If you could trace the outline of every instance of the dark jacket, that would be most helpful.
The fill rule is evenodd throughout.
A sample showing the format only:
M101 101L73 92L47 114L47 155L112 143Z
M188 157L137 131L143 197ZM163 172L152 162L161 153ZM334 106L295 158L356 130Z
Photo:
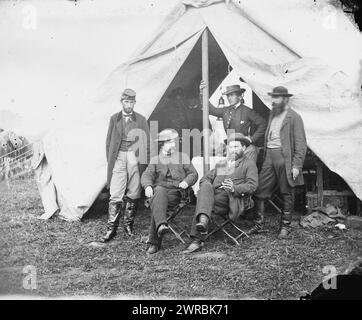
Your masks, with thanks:
M107 171L107 187L109 188L112 175L113 168L116 161L122 138L122 112L118 112L111 117L109 124L107 136L106 141L106 155L108 164ZM141 175L148 162L150 151L150 146L149 129L146 118L140 114L136 112L134 112L133 120L136 122L137 131L139 132L132 131L136 143L129 149L135 151L137 157L139 157L139 165L140 175Z
M304 127L303 121L300 115L292 109L288 109L287 113L283 121L281 128L280 136L282 148L282 153L285 159L287 175L288 181L291 186L303 185L304 181L302 171L302 169L307 149L306 137ZM266 130L264 144L264 148L266 148L267 143L267 139L269 132L271 121L271 117L269 117L268 125ZM293 180L291 172L292 168L297 168L300 172L296 180ZM266 154L266 150L264 149L264 158Z
M267 124L263 117L256 112L252 109L242 104L236 109L232 106L221 108L216 108L209 103L209 114L215 116L222 117L225 131L227 132L228 129L232 129L245 135L246 136L250 136L252 143L258 145L258 141L262 140L264 136Z
M224 180L227 178L231 178L234 184L235 191L233 193L229 192L229 217L235 220L241 213L240 201L246 194L249 195L253 194L256 190L258 186L258 171L255 162L244 156L243 156L235 162L235 168L231 171L227 169L227 161L223 160L216 164L215 168L207 173L200 181L200 187L203 182L207 181L211 183L215 189L219 188Z
M145 188L148 186L156 187L154 186L177 187L181 181L185 181L190 186L194 185L198 179L198 175L196 170L190 161L189 157L184 153L175 152L171 157L167 157L161 153L157 156L152 158L147 168L143 173L141 179L141 185ZM166 175L169 169L172 181L167 182Z

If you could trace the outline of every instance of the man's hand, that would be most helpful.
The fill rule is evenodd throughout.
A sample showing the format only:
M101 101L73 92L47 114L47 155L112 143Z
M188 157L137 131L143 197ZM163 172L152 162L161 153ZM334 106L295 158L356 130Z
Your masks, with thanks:
M188 183L184 181L182 181L181 183L180 181L179 187L183 189L187 189L188 187Z
M233 181L229 178L230 179L225 179L222 184L221 188L225 189L223 190L229 190L227 191L233 192L235 191Z
M252 141L250 137L249 136L245 136L250 142L251 145L252 143Z
M293 180L296 180L297 176L298 178L299 173L299 169L295 168L292 168L292 176Z
M201 80L199 88L200 90L200 94L201 94L203 89L207 87L207 85L205 81L203 80Z
M146 197L151 198L153 195L153 188L151 186L147 186L149 187L146 187L145 192Z

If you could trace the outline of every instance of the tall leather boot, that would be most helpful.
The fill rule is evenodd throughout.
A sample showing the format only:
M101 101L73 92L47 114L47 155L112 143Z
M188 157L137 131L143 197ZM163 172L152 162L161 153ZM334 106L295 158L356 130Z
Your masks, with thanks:
M291 231L291 212L283 212L281 220L281 224L280 231L278 237L279 239L283 239L287 238Z
M134 236L133 230L134 220L135 218L138 205L138 199L133 199L127 198L126 203L124 218L123 224L124 230L128 236Z
M116 234L117 229L118 227L119 221L121 214L123 202L109 202L108 216L107 227L107 232L105 236L102 238L103 242L107 242L111 240Z
M293 200L293 194L284 194L283 197L284 204L284 208L281 219L281 223L280 232L278 237L279 239L283 239L287 238L291 231L291 221L292 215L291 213L294 205Z
M255 224L248 232L249 234L256 233L257 233L263 229L264 227L265 205L265 201L260 199L257 199L256 202L256 213Z

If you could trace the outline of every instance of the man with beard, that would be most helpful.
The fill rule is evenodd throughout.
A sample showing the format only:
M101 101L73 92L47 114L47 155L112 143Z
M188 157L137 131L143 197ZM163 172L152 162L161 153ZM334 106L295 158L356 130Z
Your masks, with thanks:
M289 98L292 96L285 87L280 86L273 89L271 93L267 93L272 97L272 108L270 115L267 129L265 134L264 153L264 158L262 168L259 177L259 186L255 195L257 199L257 211L256 230L263 228L265 210L264 205L265 200L270 198L278 187L282 195L284 204L279 236L280 239L286 238L290 232L291 216L294 204L294 187L303 184L302 168L307 148L303 121L300 115L288 106Z
M107 174L107 186L110 190L109 208L108 213L107 232L102 241L106 242L110 241L115 235L118 227L120 217L124 210L123 228L127 235L133 236L133 227L138 201L141 191L139 166L146 164L149 154L149 130L146 118L133 110L136 102L136 92L131 89L125 89L121 97L122 110L111 117L106 140L106 154L108 163ZM139 153L147 150L147 159L143 159ZM141 162L137 160L137 153L139 154Z
M240 85L232 85L226 87L225 95L226 95L230 106L220 108L216 108L209 102L209 113L214 116L222 118L225 131L227 133L232 130L243 134L249 140L250 144L245 152L246 157L250 158L255 162L257 161L258 151L256 145L260 139L264 136L266 128L266 120L252 109L244 105L243 95L246 89L240 87ZM206 83L201 80L200 87L200 91L206 87Z
M163 236L170 231L167 222L167 212L168 208L172 208L178 205L181 199L181 189L187 189L196 183L198 176L196 169L193 167L187 154L176 151L176 143L178 143L178 133L172 129L164 129L158 135L158 142L162 144L160 150L159 155L151 159L150 163L141 178L141 184L145 190L145 194L150 200L150 205L152 213L150 230L149 234L147 254L153 254L159 251Z
M209 171L200 181L200 189L198 193L196 207L191 230L191 237L194 239L183 253L188 254L199 250L203 247L204 241L203 234L207 231L209 222L212 212L218 215L225 216L235 219L240 213L238 205L234 205L246 194L253 194L257 188L258 182L258 171L254 161L246 157L244 153L250 144L250 140L240 133L233 133L226 139L227 149L227 159L217 163L214 169Z

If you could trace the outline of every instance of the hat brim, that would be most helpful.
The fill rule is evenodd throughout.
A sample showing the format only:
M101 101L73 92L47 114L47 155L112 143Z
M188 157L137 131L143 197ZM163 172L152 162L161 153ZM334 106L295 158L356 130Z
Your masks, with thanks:
M178 139L179 137L177 133L176 133L174 134L173 134L169 137L161 138L159 137L154 140L154 141L161 142L169 141L171 140Z
M224 92L224 95L227 95L235 92L239 92L243 93L247 90L243 88L240 89L235 89Z
M228 138L230 139L224 139L224 142L227 146L228 142L235 141L239 141L244 143L247 147L251 144L249 140L246 138L238 138L232 139Z
M275 93L269 92L268 95L275 97L281 96L284 97L289 97L293 96L293 94L287 93L282 94L284 93Z

